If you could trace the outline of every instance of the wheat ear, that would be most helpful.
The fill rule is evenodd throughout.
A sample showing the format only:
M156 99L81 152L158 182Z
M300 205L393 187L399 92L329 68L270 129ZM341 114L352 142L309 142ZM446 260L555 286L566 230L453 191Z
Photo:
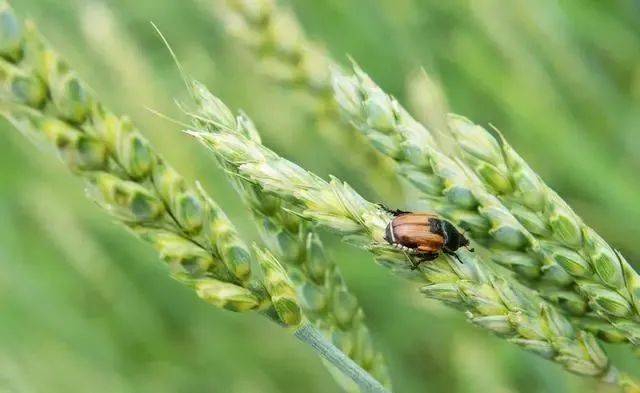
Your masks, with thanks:
M395 99L384 92L356 65L353 76L345 76L339 69L334 71L334 87L336 98L347 119L366 135L379 150L396 161L400 173L420 190L436 210L469 232L472 238L490 250L492 259L514 271L526 284L540 290L544 297L559 305L579 322L609 341L626 340L638 344L640 329L637 323L637 299L640 281L636 272L592 230L586 226L557 195L543 185L542 181L501 138L501 145L484 130L457 116L450 116L449 126L465 154L466 160L476 171L471 171L465 162L452 159L442 153L431 133L414 119ZM504 156L513 162L508 172L504 162L498 163L496 156L503 157L503 151L499 146L504 146ZM606 323L593 324L593 318ZM503 193L513 190L508 196Z
M361 70L356 70L357 77L351 81L337 76L336 96L348 119L367 135L374 146L397 161L402 175L422 191L437 210L470 231L492 249L492 258L514 271L527 282L541 282L540 289L546 297L573 315L582 316L577 320L609 342L625 340L637 345L640 341L640 330L638 326L638 275L628 263L591 229L585 226L564 202L546 186L502 138L496 138L462 118L451 115L449 122L465 153L464 157L484 184L499 193L499 199L490 194L456 162L441 154L426 129L415 121L393 98L386 95ZM291 13L279 10L272 0L227 1L225 18L232 33L258 52L281 54L280 62L286 64L286 75L306 75L298 80L325 81L325 65L335 64L317 45L307 40L300 26ZM305 53L314 61L300 64L323 64L323 67L296 67L290 58L301 58ZM297 83L312 91L324 91L325 82L319 84ZM517 201L513 198L526 198L530 189L535 201ZM545 205L544 213L537 213L530 208ZM278 19L281 14L284 21L281 26L271 22ZM348 97L351 93L360 91L361 96ZM557 229L553 235L551 214ZM285 53L296 53L302 56L287 57ZM566 243L556 237L569 236ZM434 162L424 162L425 154ZM561 234L565 229L574 233Z
M492 134L485 129L460 116L449 115L449 128L461 147L463 159L489 190L496 195L518 220L535 238L546 257L558 263L572 279L568 286L586 298L590 309L600 318L611 322L614 328L623 330L632 343L640 345L640 277L620 253L611 246L579 217L558 194L548 187L497 131ZM540 267L544 270L546 259L540 259ZM602 333L606 335L612 330L604 327Z
M187 132L213 151L222 160L234 168L238 176L285 200L298 215L343 235L350 242L370 251L378 262L403 275L423 283L422 292L428 297L442 301L465 312L472 322L528 350L560 364L570 371L583 375L596 377L605 382L617 384L631 392L638 391L634 384L611 364L593 336L589 333L575 329L568 319L553 306L541 299L537 292L524 287L508 277L497 274L490 266L480 263L476 257L468 253L462 256L463 264L449 257L442 257L432 263L421 265L418 270L411 270L412 262L407 255L392 246L384 240L385 228L392 217L378 205L368 202L344 182L334 178L329 183L281 157L265 147L241 135L230 133L211 133L205 130L191 130Z
M281 309L291 311L275 318L286 325L296 325L301 320L295 299L287 295L281 306L275 307L270 294L252 269L250 252L222 211L200 188L188 186L181 176L156 154L128 119L116 116L94 100L89 91L73 72L43 41L32 24L22 25L13 15L8 5L2 4L2 59L0 65L2 71L2 114L17 128L36 140L53 145L67 166L86 181L88 195L137 235L153 244L168 264L175 278L193 287L199 295L212 304L235 311Z
M142 239L152 244L169 266L172 277L194 289L197 295L209 304L233 311L257 310L280 325L291 329L294 334L358 384L362 391L384 393L386 389L321 335L304 317L292 283L275 257L266 250L254 247L253 254L239 237L224 213L201 188L188 186L182 177L157 155L128 119L116 116L96 101L71 68L50 49L32 24L20 22L6 2L1 2L0 10L0 113L19 130L31 137L52 146L73 173L85 180L89 197Z
M350 292L338 267L325 253L322 242L311 224L290 212L288 206L278 198L264 192L258 187L239 176L235 167L218 160L219 164L229 173L229 179L256 219L262 237L271 250L283 264L296 287L303 311L306 317L338 347L353 360L383 384L389 386L390 380L382 355L375 350L369 331L365 323L364 313L358 304L356 296ZM195 111L189 114L195 127L217 134L229 133L243 136L261 145L261 138L252 121L244 113L234 116L230 110L202 84L191 80L189 86L196 105ZM348 391L354 391L353 381L345 380L342 375L337 375L338 382Z

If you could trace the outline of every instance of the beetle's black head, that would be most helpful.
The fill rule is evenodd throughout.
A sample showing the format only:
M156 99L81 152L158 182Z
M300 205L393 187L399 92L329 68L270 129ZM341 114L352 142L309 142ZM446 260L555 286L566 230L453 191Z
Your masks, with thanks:
M449 252L454 252L462 247L468 247L470 243L468 239L453 226L450 222L443 220L442 223L442 228L445 235L446 241L444 245L444 249ZM470 251L474 251L471 248Z

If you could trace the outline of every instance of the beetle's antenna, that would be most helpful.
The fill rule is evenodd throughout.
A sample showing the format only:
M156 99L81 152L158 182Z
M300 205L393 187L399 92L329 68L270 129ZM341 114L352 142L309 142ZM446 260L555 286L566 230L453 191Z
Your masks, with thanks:
M383 203L377 203L376 205L388 213L396 217L401 215L411 213L408 211L406 211L398 209L392 209Z
M461 259L457 254L458 253L453 252L447 255L450 255L454 257L462 264L464 264L464 263Z
M470 243L468 239L465 235L467 234L465 233L463 233L462 236L465 244L464 245L464 246L467 250L471 252L475 252L475 250L474 248L470 246Z

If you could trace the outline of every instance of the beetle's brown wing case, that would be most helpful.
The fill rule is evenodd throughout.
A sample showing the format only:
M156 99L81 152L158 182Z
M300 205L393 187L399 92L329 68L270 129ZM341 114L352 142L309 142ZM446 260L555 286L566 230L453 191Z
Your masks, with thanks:
M436 233L431 232L431 227L428 222L429 218L436 217L433 215L425 215L415 215L400 216L393 220L393 231L396 237L396 242L410 248L417 249L422 252L440 252L444 244L444 238Z
M406 244L408 247L415 248L422 252L437 253L441 251L444 245L444 238L439 235L424 231L421 232L410 238L411 239L406 241L413 243L412 245Z
M428 244L430 245L422 245L418 246L417 251L420 253L432 254L436 254L440 253L441 249L442 248L435 249L433 248L433 244Z

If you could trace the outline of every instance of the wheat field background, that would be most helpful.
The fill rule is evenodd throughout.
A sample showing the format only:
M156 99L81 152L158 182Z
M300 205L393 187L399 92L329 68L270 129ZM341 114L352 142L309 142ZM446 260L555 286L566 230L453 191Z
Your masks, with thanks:
M0 133L0 392L332 392L340 390L312 352L263 318L218 311L197 300L190 290L169 279L151 249L123 231L84 197L81 182L68 176L63 166L33 146L3 120ZM347 54L356 60L379 84L420 115L426 109L411 98L413 76L422 65L437 79L453 112L465 114L478 123L495 125L544 179L637 268L640 255L640 181L640 3L633 1L477 1L385 0L313 1L291 0L290 4L312 38L325 43L334 57L347 64ZM147 107L175 118L182 115L173 100L187 97L173 59L149 22L154 22L168 39L186 69L229 103L249 113L261 130L265 145L323 176L338 175L371 200L402 206L404 202L396 187L368 181L353 163L318 133L308 112L309 98L274 85L259 74L253 57L225 33L206 1L87 1L22 0L11 3L21 16L29 16L101 99L117 112L129 114L157 148L189 181L198 178L229 214L246 239L258 238L251 220L208 153L172 123L153 114ZM338 238L325 233L324 240L366 313L372 336L386 358L397 392L553 392L614 391L576 376L468 324L463 315L418 297L413 286L367 261L371 257L341 243ZM627 349L607 344L606 349L621 368L638 376L638 361Z

